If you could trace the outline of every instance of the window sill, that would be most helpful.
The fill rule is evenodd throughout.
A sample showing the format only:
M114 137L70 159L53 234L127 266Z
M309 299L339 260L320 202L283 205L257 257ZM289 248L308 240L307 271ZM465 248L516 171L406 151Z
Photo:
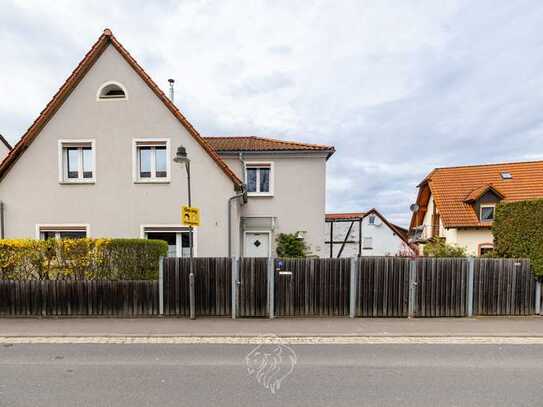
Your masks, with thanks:
M272 193L262 193L252 192L248 192L248 197L272 197L275 195Z
M63 180L59 182L62 185L70 185L89 184L96 184L96 180L94 179L85 179L83 180Z
M153 179L145 180L139 179L134 181L135 184L168 184L171 182L170 179Z

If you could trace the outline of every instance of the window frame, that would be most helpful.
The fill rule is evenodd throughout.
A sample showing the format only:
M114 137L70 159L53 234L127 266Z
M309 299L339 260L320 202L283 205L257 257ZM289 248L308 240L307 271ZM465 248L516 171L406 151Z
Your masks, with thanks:
M363 237L362 242L362 249L365 250L373 250L373 237L371 236L365 236L367 237ZM370 244L371 245L366 245L366 241L369 240Z
M140 239L148 239L148 233L176 233L176 251L177 257L182 257L182 242L180 239L182 233L186 233L190 230L188 226L180 224L141 224L140 227ZM198 248L198 228L193 226L193 256L197 258Z
M478 255L479 257L483 255L483 250L488 249L491 251L492 250L494 250L494 244L492 243L482 243L478 245Z
M480 222L487 223L493 222L495 219L495 215L496 205L492 204L481 204L479 210L479 216ZM488 208L492 208L492 219L488 220L489 219L483 219L482 212L483 214L483 209L487 209Z
M137 138L139 139L133 139L132 145L133 151L132 167L133 165L133 182L136 184L163 184L171 182L171 167L170 144L170 138ZM140 154L139 156L140 147L156 147L159 146L166 146L166 177L156 177L156 155L152 153L151 160L151 177L147 178L142 178L140 175Z
M119 82L115 81L108 81L104 83L98 88L98 90L96 96L97 103L98 102L103 102L120 101L124 101L128 100L128 94L125 86ZM120 87L123 91L125 96L123 97L119 97L113 98L115 97L103 98L101 96L102 90L109 85L115 85Z
M96 173L96 144L95 139L62 139L58 141L58 179L60 184L92 184L96 183L97 176ZM68 161L64 150L72 147L80 149L78 171L78 178L68 178L68 167L67 169ZM90 178L83 178L84 174L83 161L83 148L90 146L92 153L92 168L93 176Z
M57 235L63 232L85 232L85 238L90 238L90 224L36 224L36 231L35 238L38 240L44 240L42 237L42 233L51 232L55 233Z
M248 185L248 169L253 168L269 168L270 172L269 188L269 192L260 192L260 171L257 171L257 180L256 178L257 191L251 192L247 191L248 196L253 196L270 197L274 195L274 162L270 161L246 161L244 168L244 175L245 185Z

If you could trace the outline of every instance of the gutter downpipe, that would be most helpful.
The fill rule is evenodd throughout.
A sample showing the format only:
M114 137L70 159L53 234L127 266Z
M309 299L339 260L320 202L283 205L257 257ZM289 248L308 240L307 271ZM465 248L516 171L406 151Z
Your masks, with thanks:
M245 195L244 194L243 192L233 196L228 199L228 257L231 258L232 256L232 235L231 237L232 231L232 202L237 199L241 198Z
M0 201L0 239L4 239L5 237L5 230L4 211L4 202L2 201Z
M237 199L243 198L242 204L246 204L245 193L245 184L243 184L241 192L233 196L228 199L228 257L231 258L232 256L232 235L231 237L232 231L232 202ZM240 151L239 155L239 159L241 164L241 172L244 176L245 170L245 162L243 159L243 155Z

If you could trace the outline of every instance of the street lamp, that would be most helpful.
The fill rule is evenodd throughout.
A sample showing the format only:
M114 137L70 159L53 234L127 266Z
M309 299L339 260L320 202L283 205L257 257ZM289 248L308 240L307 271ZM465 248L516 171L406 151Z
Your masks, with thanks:
M193 227L189 224L189 250L190 254L189 273L189 285L190 307L190 319L195 319L195 287L194 283L193 260ZM180 164L185 164L187 174L188 196L188 203L189 209L191 206L191 187L190 164L190 160L188 157L186 150L184 146L179 146L177 150L176 155L173 161Z

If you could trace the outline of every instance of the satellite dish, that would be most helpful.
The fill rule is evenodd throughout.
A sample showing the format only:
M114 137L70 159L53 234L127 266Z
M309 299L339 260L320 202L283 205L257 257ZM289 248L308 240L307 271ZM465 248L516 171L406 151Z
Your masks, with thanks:
M414 213L416 213L419 209L419 205L415 203L410 205L410 211Z

